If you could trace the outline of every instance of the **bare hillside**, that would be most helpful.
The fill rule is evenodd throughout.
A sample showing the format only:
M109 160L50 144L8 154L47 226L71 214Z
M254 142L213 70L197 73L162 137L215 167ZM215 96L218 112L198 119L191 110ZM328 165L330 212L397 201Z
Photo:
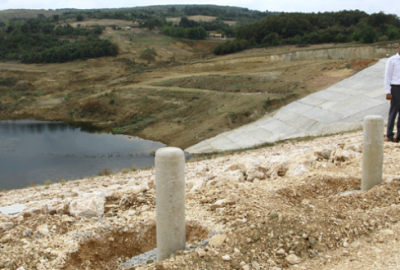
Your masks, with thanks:
M39 120L54 120L75 123L93 124L104 130L133 135L163 142L167 144L184 148L220 133L240 126L255 120L287 103L319 90L323 89L345 78L374 63L376 59L348 60L303 58L299 61L271 60L271 56L302 51L309 55L315 47L301 48L289 46L272 49L256 49L217 58L211 54L212 49L221 42L216 40L194 41L176 39L145 30L132 28L126 32L124 21L110 20L87 20L82 27L107 26L101 38L110 40L118 44L120 53L117 57L109 57L58 64L23 64L12 62L0 63L0 120L31 118ZM366 53L364 58L377 57L372 53ZM120 26L123 30L113 30L112 25ZM315 49L325 48L318 44Z

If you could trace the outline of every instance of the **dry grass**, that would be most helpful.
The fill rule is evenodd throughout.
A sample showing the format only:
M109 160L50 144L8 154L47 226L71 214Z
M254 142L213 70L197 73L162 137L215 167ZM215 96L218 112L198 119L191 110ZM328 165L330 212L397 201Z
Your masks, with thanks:
M125 168L121 170L121 173L126 174L130 172L131 170Z
M192 15L194 16L190 16L186 17L190 20L197 21L197 22L202 21L207 22L211 22L217 19L217 17L215 16L197 15ZM175 24L179 24L181 17L169 17L171 18L166 18L167 22L171 22ZM236 21L224 21L224 23L225 23L232 26L233 25L234 25L238 22Z
M48 186L52 184L53 184L51 180L47 179L48 180L45 180L44 184L46 185L44 186Z

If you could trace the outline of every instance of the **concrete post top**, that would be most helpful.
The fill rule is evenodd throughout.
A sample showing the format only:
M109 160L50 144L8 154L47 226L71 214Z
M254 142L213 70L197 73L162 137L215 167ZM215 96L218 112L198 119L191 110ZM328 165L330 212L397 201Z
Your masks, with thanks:
M165 148L161 148L156 151L156 157L169 158L176 159L184 157L184 152L180 148L174 147L163 147Z
M369 116L365 116L364 121L382 121L384 120L382 116L378 115L367 115Z

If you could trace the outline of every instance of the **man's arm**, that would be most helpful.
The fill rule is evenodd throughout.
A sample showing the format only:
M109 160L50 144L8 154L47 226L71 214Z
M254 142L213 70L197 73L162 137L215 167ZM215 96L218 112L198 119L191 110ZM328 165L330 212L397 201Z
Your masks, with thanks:
M390 60L389 58L386 65L385 78L385 89L387 96L386 94L386 99L391 100L392 98L391 91L391 87L390 85L393 72L393 62L391 57Z

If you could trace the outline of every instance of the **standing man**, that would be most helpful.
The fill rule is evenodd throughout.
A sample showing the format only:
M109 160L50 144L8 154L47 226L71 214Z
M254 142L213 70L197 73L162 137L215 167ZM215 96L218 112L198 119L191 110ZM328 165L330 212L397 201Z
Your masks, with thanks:
M398 53L388 59L386 67L385 77L385 81L386 99L390 101L390 107L387 126L387 141L396 142L400 141L400 119L398 119L397 126L397 135L395 139L393 130L396 118L400 111L400 42L397 47Z

